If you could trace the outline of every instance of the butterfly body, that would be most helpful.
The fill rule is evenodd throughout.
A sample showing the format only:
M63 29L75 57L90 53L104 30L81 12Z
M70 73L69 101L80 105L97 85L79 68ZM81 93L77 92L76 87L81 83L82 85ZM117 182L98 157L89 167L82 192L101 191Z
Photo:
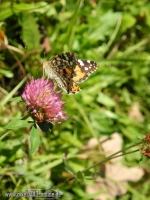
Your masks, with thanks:
M57 55L48 61L43 61L43 69L45 74L50 78L55 80L59 87L69 94L72 93L74 94L80 91L80 87L75 83L79 83L85 81L91 73L93 73L97 68L97 63L93 61L88 60L84 60L78 59L78 55L75 53L71 52L68 52Z

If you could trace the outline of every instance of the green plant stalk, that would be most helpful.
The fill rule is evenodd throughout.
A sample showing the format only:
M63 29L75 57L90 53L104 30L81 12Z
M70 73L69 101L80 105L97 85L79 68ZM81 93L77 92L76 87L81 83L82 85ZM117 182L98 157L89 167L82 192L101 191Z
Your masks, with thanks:
M115 155L121 152L123 151L119 151L104 159L100 162L97 163L93 165L92 166L80 171L82 173L83 173L90 170L90 169L95 167L96 166L104 163L112 159L119 157L123 155L125 155L139 151L138 149L125 153L123 153L119 155ZM66 182L68 182L75 179L76 177L76 175L72 175L72 177L67 179ZM138 143L138 144L136 144L126 148L124 151L139 144L141 144L142 143ZM65 184L61 184L58 186L62 185L61 186Z
M77 4L76 8L71 20L67 30L67 35L66 33L67 37L66 39L70 38L69 39L68 44L69 52L72 48L73 40L74 40L75 28L75 23L78 15L77 14L80 6L81 0L79 0Z
M5 134L0 137L0 140L3 140L11 131L11 130L5 133Z
M117 24L115 29L111 36L110 40L109 41L107 44L106 49L104 53L108 51L108 50L115 40L116 37L119 31L121 24L122 20L122 16L120 13L120 16L119 16Z
M70 96L71 100L72 98L72 103L74 100L74 103L78 109L83 118L85 122L93 137L96 138L99 145L100 148L101 146L100 142L98 138L98 134L93 130L93 127L92 127L90 122L83 109L77 102L75 99L76 98L74 98Z
M92 168L96 166L104 163L112 159L119 157L123 155L125 155L139 151L139 149L138 149L128 152L125 153L126 150L136 146L142 143L138 143L133 145L132 145L126 148L122 151L122 150L115 153L106 158L99 162L81 171L81 172L85 172L90 170ZM117 154L121 153L119 152L124 152L122 154L118 155Z
M25 82L27 78L27 75L13 90L2 100L0 106L3 107L9 100L9 99L13 98L12 97L16 92L23 84Z

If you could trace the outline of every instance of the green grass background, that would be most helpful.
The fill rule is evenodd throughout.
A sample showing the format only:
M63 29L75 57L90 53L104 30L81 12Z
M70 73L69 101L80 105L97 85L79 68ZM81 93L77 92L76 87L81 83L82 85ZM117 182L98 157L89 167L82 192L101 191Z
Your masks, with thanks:
M81 174L79 174L74 182L70 183L70 174L65 168L63 162L63 154L68 152L67 163L76 173L94 164L96 159L91 157L87 160L81 159L79 155L82 154L82 147L87 144L90 138L100 138L104 136L110 137L114 132L118 132L123 140L123 148L140 141L150 130L150 55L150 5L149 1L137 0L108 0L98 1L94 0L76 1L71 0L51 1L18 1L1 1L0 6L0 25L6 36L10 45L19 49L25 52L23 55L13 50L8 46L2 49L2 43L0 39L0 98L1 102L0 115L0 193L24 191L30 188L45 188L50 186L63 192L64 194L62 199L69 200L86 199L94 199L94 195L89 197L86 192L86 186L88 183L86 176L91 177L92 184L92 175L97 169L94 168L86 174L84 182ZM25 84L32 75L35 78L42 77L42 69L41 64L42 60L48 60L55 55L66 51L78 53L80 59L89 59L98 62L98 70L87 80L80 85L82 91L75 95L68 95L64 93L63 98L66 104L64 109L69 117L68 121L63 121L62 124L55 125L51 133L40 133L41 142L38 150L34 155L30 155L30 127L12 130L8 130L4 127L12 121L23 117L26 113L25 104L14 101L10 101L12 97L16 97L22 94ZM140 152L122 157L125 166L138 166L145 170L145 175L138 183L130 184L131 187L124 196L115 198L120 200L133 199L148 199L150 194L150 186L149 175L150 169L148 160L139 165L141 158ZM129 112L134 105L137 105L139 115L131 119ZM105 156L100 152L94 152L98 162ZM46 50L42 45L44 40L47 40L46 45ZM88 151L83 152L88 155ZM46 51L49 46L50 50Z

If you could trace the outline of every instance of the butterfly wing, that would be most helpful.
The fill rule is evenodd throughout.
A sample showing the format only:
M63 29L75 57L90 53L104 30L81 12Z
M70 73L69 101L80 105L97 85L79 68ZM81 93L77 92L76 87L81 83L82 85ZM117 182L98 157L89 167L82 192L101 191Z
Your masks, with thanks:
M78 62L74 70L74 72L73 81L79 83L85 81L89 76L91 74L95 71L96 71L97 67L97 63L93 61L87 60L78 60Z
M74 82L73 81L73 70L70 68L66 67L66 68L59 71L59 73L57 73L55 72L54 78L58 85L60 87L66 92L69 94L70 93L74 94L80 91L80 87Z
M70 93L74 93L74 94L80 91L80 87L73 82L73 80L74 70L76 66L78 61L78 57L76 53L67 52L58 55L54 57L49 61L44 61L43 64L43 68L46 75L50 78L55 80L59 87L69 94Z
M60 88L64 89L68 94L71 93L76 93L80 90L79 86L76 85L73 81L74 70L77 64L78 60L78 55L75 53L71 52L67 52L58 55L53 58L53 63L55 59L55 61L54 65L57 66L57 76L60 75L59 77L63 83L63 87ZM58 83L57 79L56 82Z

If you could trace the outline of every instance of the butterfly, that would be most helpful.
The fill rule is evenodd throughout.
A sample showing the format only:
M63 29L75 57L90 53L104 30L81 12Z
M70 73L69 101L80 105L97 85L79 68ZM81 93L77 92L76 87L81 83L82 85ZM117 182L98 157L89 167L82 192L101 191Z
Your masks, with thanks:
M55 56L48 61L43 61L42 65L43 67L44 74L45 74L50 78L54 80L55 80L59 87L69 94L75 94L81 90L79 86L75 83L80 83L86 80L90 74L97 70L97 63L93 61L88 60L84 60L78 59L78 55L76 53L72 52L67 52Z

